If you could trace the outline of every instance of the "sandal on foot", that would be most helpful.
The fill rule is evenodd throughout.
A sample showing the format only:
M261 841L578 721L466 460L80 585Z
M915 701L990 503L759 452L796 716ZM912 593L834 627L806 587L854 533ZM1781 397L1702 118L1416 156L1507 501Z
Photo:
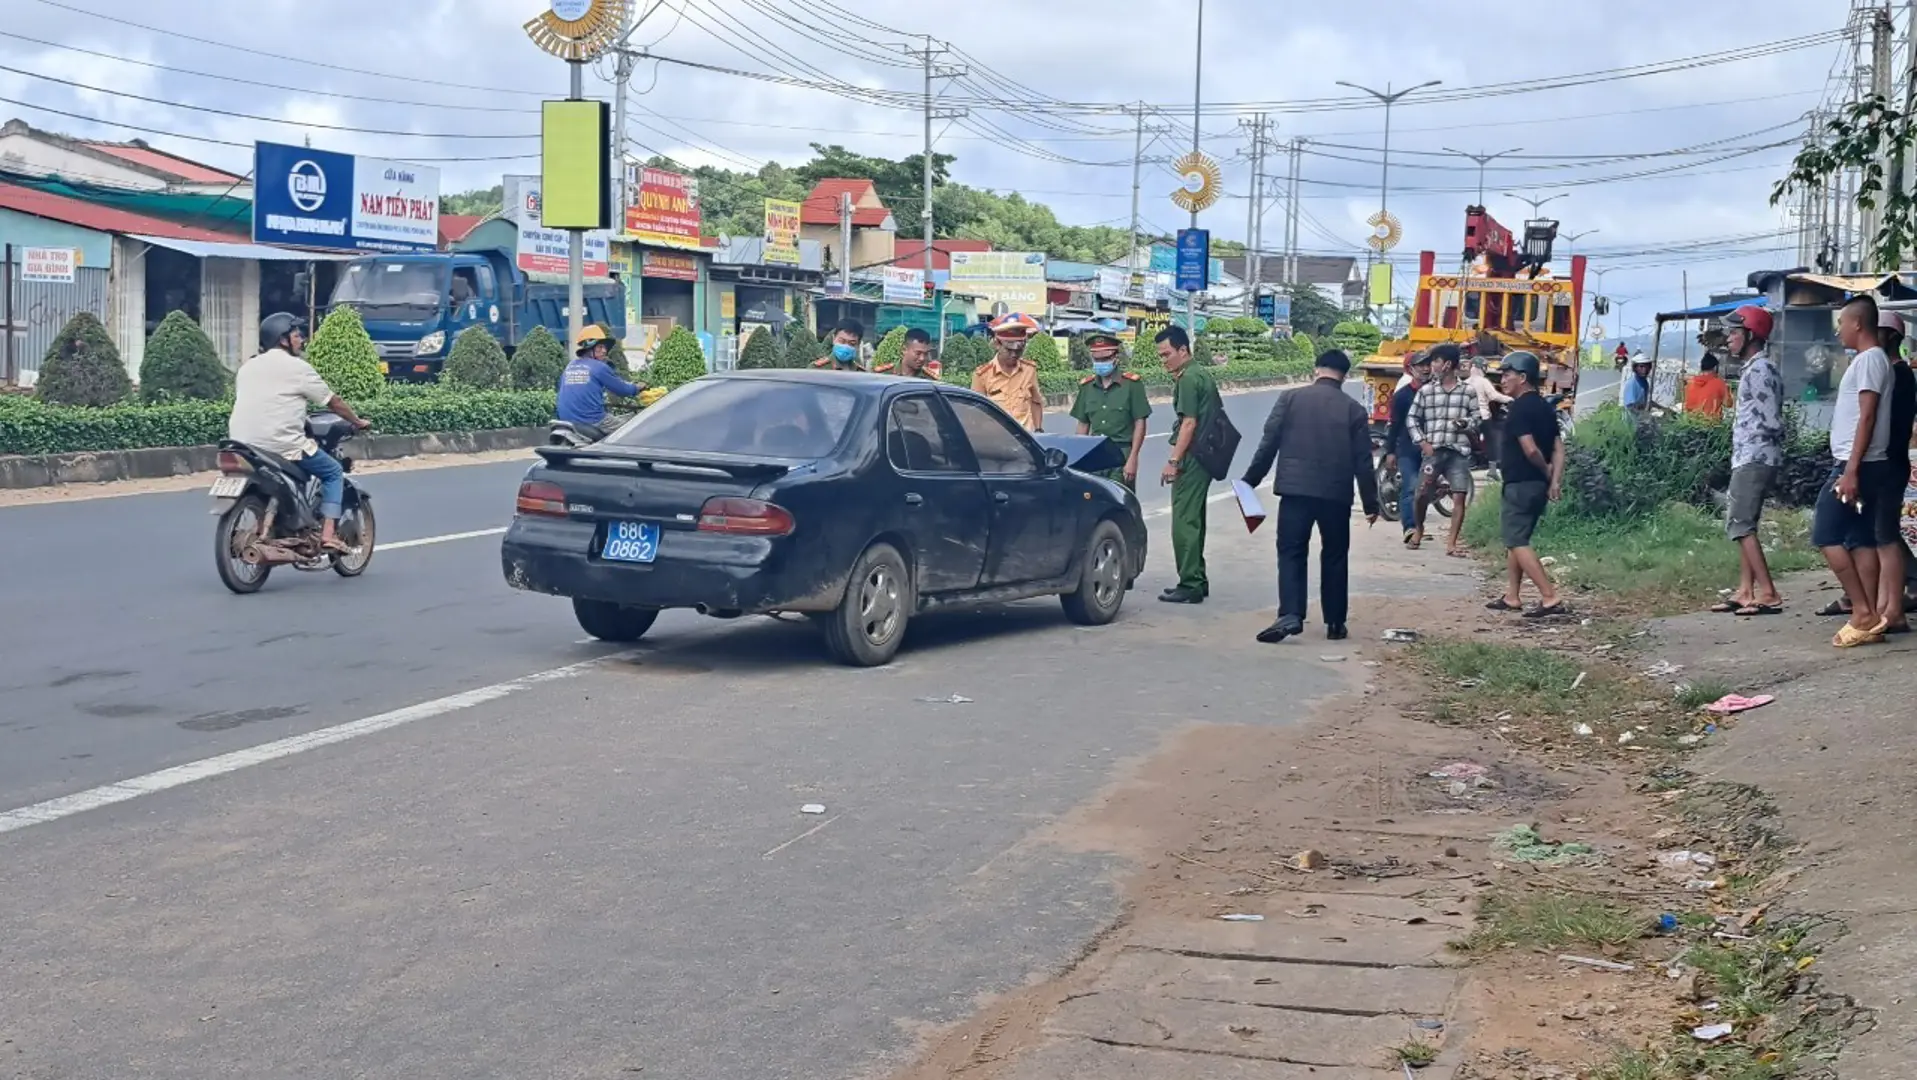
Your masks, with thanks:
M1773 615L1781 614L1783 609L1778 605L1758 603L1746 604L1734 610L1733 614L1740 617L1747 617Z
M1483 605L1487 610L1498 612L1510 612L1522 610L1521 604L1512 604L1501 596Z
M1720 613L1725 614L1734 613L1746 605L1736 600L1724 600L1710 606L1707 611L1711 613Z
M1541 619L1551 617L1569 615L1569 610L1561 601L1547 606L1540 606L1524 613L1524 619Z
M1881 630L1861 631L1846 622L1833 638L1831 643L1834 648L1845 649L1866 645L1884 643L1884 637Z
M1850 616L1852 612L1851 608L1841 598L1830 602L1815 612L1816 615L1821 617Z

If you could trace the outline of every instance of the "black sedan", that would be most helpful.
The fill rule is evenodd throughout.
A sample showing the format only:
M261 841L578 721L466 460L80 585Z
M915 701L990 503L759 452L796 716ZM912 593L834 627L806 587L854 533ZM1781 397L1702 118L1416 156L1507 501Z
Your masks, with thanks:
M584 631L606 641L640 639L664 608L692 608L717 617L776 612L804 612L821 625L833 655L849 665L882 665L896 653L911 615L932 609L1058 595L1070 620L1087 626L1110 623L1145 562L1146 532L1137 498L1118 484L1082 471L1122 465L1122 450L1103 438L1028 434L988 399L967 389L893 376L814 371L761 371L709 375L674 391L602 442L585 448L544 447L519 488L515 517L501 547L504 576L516 588L569 597Z

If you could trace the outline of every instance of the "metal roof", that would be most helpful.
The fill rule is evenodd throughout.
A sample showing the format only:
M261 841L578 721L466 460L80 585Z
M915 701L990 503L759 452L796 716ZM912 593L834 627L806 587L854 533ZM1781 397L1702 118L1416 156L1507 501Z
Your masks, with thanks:
M359 257L361 253L322 252L265 246L239 240L209 241L128 233L129 238L201 258L215 257L269 261L346 261Z
M186 225L9 183L0 182L0 207L81 227L109 233L132 234L223 243L248 243L251 237L239 232L227 233Z

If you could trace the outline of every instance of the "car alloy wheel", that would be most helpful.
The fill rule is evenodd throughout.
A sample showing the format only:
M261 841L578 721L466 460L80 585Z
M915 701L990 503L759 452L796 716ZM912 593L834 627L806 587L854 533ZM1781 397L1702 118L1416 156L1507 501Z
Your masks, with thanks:
M1101 609L1112 606L1124 590L1124 551L1116 537L1104 536L1093 550L1088 583L1091 587L1093 601Z
M869 643L875 646L882 646L890 641L897 632L900 622L901 609L899 584L890 567L881 563L872 566L860 585L859 596L859 616L861 632Z

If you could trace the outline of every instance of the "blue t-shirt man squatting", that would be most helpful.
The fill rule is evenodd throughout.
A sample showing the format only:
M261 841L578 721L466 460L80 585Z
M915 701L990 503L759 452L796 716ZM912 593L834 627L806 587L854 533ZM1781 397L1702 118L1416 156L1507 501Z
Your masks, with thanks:
M634 397L640 392L637 386L620 378L608 363L588 357L578 357L571 361L564 370L558 382L555 416L562 421L600 426L605 417L604 392L610 392L623 397Z

